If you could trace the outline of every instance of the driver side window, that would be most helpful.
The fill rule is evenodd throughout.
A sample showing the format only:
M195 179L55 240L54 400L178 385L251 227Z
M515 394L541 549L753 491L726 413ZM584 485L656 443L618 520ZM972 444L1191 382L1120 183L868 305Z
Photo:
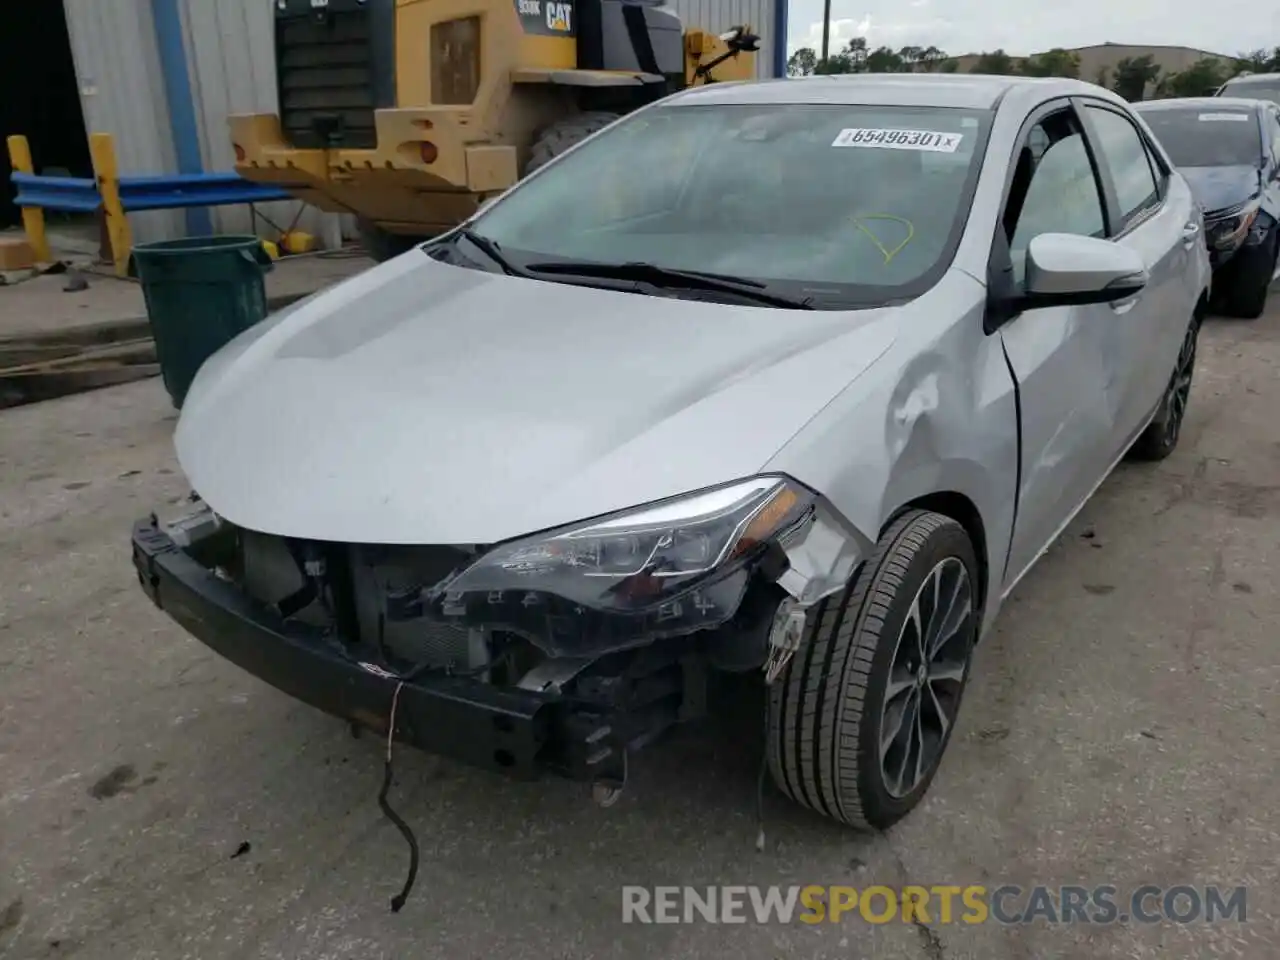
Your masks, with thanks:
M1103 200L1080 126L1072 112L1065 110L1042 119L1030 132L1019 155L1003 222L1016 282L1020 286L1024 280L1027 248L1034 237L1043 233L1066 233L1100 238L1106 236Z

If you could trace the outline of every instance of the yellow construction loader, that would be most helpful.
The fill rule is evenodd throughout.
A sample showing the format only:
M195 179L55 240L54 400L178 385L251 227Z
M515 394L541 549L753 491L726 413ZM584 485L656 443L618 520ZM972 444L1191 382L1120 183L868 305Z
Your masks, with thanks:
M229 119L238 173L249 180L278 185L324 211L357 214L367 249L376 259L383 260L468 218L484 201L624 113L688 85L753 78L759 40L745 24L720 35L683 27L678 16L655 0L273 0L279 114L235 115Z

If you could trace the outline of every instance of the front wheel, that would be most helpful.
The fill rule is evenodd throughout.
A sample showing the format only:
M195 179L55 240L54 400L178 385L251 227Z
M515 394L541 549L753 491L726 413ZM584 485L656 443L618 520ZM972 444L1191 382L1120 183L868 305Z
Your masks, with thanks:
M1230 316L1245 319L1257 319L1264 313L1270 288L1280 252L1280 225L1274 225L1271 230L1268 240L1260 246L1246 249L1243 256L1232 265L1231 286L1225 300L1226 311Z
M827 599L811 610L804 639L787 670L769 689L769 762L773 778L781 790L800 804L852 826L885 829L911 811L926 793L954 728L981 616L977 562L971 540L958 522L937 513L913 510L894 521L843 593Z

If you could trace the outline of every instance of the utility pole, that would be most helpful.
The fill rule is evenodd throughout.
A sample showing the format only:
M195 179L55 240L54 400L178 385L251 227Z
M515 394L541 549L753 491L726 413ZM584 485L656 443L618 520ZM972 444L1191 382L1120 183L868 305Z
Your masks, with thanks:
M831 14L831 0L825 0L824 5L824 13L822 39L821 55L820 62L825 63L829 55L829 38Z

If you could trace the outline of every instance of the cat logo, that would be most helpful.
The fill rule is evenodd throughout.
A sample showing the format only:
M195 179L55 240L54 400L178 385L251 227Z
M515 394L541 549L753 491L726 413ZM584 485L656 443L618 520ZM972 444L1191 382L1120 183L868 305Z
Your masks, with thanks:
M553 31L567 33L572 31L572 18L573 6L570 2L547 2L546 7L546 22L549 29Z

